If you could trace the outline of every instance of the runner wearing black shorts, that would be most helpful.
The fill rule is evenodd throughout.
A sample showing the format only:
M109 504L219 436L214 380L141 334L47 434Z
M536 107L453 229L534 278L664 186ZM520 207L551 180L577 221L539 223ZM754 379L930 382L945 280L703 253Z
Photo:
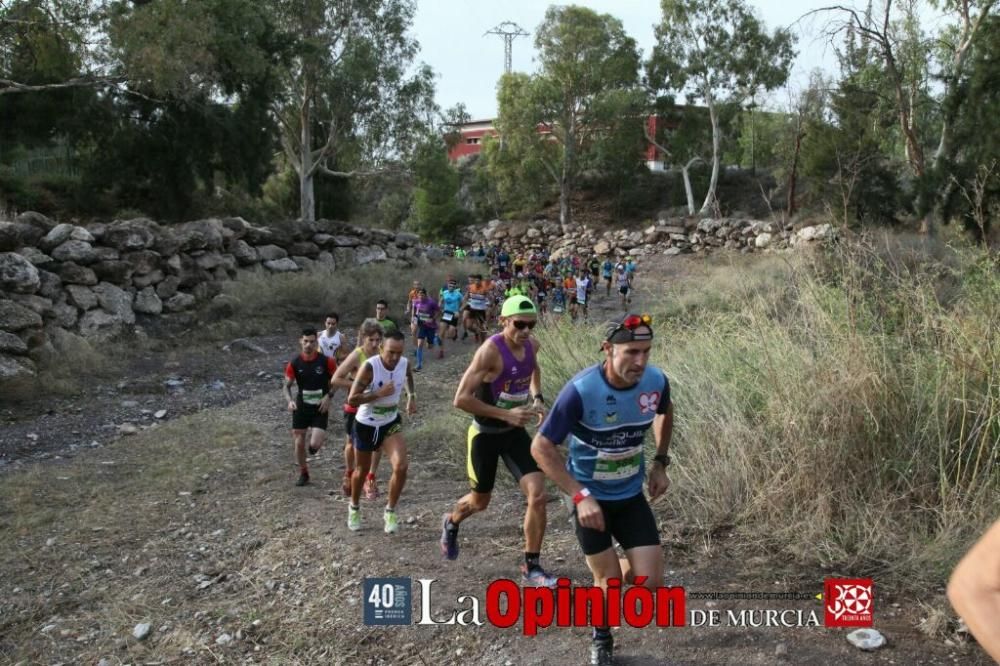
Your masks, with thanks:
M350 353L339 366L333 377L333 385L349 391L357 371L367 359L377 355L384 335L383 328L376 319L370 318L363 321L359 329L359 346ZM343 406L344 422L346 439L344 450L345 470L342 485L342 492L345 497L349 497L351 493L351 479L355 466L354 446L352 437L355 418L358 408L345 402ZM365 498L374 500L379 496L374 473L382 453L377 450L373 457L371 469L366 476L364 488Z
M302 331L300 342L301 353L286 365L284 382L282 389L288 409L292 415L292 433L296 459L300 472L296 485L303 486L310 482L306 456L306 434L311 430L309 448L317 450L322 446L328 424L329 408L335 389L332 385L332 377L337 368L336 361L319 353L319 347L315 328L307 328ZM293 384L298 386L296 396L292 397L291 388Z
M539 344L530 334L537 322L537 308L528 297L517 295L505 300L500 313L502 332L489 338L478 350L462 378L454 399L455 406L474 416L467 437L470 492L461 498L442 521L441 548L445 559L454 560L459 556L458 527L466 518L488 507L494 485L498 463L502 459L526 496L528 505L524 520L525 559L521 567L523 585L555 587L557 579L543 570L540 564L540 554L546 523L546 499L544 478L531 454L529 437L525 427L530 422L539 420L545 408L541 392L540 368L536 361Z
M655 590L663 581L663 556L656 520L642 491L645 478L651 499L663 495L669 484L666 472L673 415L669 381L660 368L647 367L653 334L649 315L628 315L607 329L602 349L605 356L604 362L581 371L564 386L532 443L532 453L544 472L573 499L577 538L596 584L607 590L607 582L614 578L630 582L645 576L645 585ZM613 643L608 626L594 628L591 649L591 664L612 664ZM656 441L656 453L647 473L644 452L645 435L651 427ZM620 561L611 541L615 539L625 552L625 560ZM556 447L567 441L568 454L565 460Z

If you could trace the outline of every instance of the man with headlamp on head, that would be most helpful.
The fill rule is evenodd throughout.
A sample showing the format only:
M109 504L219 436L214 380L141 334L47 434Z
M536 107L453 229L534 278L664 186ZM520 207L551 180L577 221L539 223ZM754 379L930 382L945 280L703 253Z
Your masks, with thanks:
M670 462L668 451L672 430L672 406L669 380L661 369L648 366L653 336L651 316L631 314L608 327L602 347L604 361L580 372L562 389L532 443L532 454L544 473L573 498L577 537L596 584L607 590L608 579L634 580L645 576L645 585L654 589L662 584L664 563L656 521L643 491L643 480L647 482L650 499L661 496L670 484L665 471ZM591 664L612 664L613 641L608 627L594 627ZM643 450L645 435L652 426L657 451L647 472ZM612 536L624 550L626 559L620 562L612 543ZM568 440L568 457L564 460L556 447Z

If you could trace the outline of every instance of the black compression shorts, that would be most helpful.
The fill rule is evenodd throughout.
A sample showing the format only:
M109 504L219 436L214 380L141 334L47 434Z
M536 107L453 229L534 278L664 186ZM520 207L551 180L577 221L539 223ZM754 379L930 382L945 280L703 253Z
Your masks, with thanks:
M540 471L531 453L531 438L524 428L515 428L499 433L481 433L476 424L471 424L468 431L467 454L467 468L471 489L478 493L491 493L494 487L498 462L501 458L517 482L526 474Z
M603 552L612 546L612 536L626 550L641 546L660 545L657 523L644 494L640 492L633 497L622 500L597 500L601 507L604 519L605 531L600 531L580 526L574 510L577 538L585 555L594 555Z
M372 452L380 448L385 439L399 432L402 424L401 418L398 414L395 419L389 423L381 426L370 426L354 420L353 440L354 446L358 451Z
M292 430L304 430L310 428L314 428L326 430L328 423L328 413L320 413L317 406L304 404L299 402L297 408L292 414Z

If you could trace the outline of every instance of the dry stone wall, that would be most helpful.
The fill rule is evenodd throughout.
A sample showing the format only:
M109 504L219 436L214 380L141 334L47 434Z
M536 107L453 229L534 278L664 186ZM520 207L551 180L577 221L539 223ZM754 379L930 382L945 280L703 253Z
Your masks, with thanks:
M557 258L567 255L625 255L642 256L705 252L720 248L748 252L790 248L799 244L831 238L836 234L830 224L797 228L790 225L782 226L775 222L738 218L678 218L662 213L656 223L642 230L600 230L584 225L565 228L558 222L542 219L527 221L512 221L494 220L484 227L468 227L464 232L473 247L482 243L502 245L512 251L534 251L545 247Z
M427 262L434 252L423 249L417 235L358 227L336 221L288 222L276 227L255 226L238 217L204 219L168 226L143 218L82 226L54 221L36 212L25 212L11 222L0 222L0 382L33 376L40 356L56 352L71 335L102 341L131 330L138 316L157 316L186 311L221 296L223 282L236 279L245 272L281 273L299 271L318 266L341 270L374 262L390 262L406 267Z

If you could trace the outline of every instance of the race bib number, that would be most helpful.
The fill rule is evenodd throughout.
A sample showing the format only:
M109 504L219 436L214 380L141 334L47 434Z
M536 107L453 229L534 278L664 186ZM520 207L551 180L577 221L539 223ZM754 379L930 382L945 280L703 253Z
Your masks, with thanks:
M302 390L302 399L304 404L313 405L319 405L324 395L322 390Z
M455 314L451 312L447 312L442 315L442 322L449 324L455 322Z
M598 451L592 478L596 480L621 480L630 478L639 473L642 456L641 448L632 448L622 451Z
M373 405L372 410L373 415L379 419L391 417L395 416L398 410L398 402L397 404L387 405Z
M523 406L527 404L529 399L529 394L527 393L510 394L506 392L501 392L496 401L496 406L502 409L511 409Z

